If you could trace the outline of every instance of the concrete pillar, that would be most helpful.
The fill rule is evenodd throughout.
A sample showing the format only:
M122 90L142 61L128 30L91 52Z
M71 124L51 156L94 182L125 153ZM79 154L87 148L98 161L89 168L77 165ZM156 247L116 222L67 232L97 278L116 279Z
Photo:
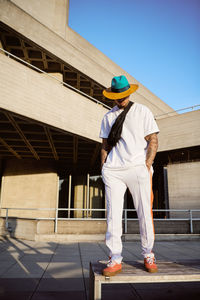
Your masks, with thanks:
M103 203L104 199L104 186L100 176L94 176L90 177L89 184L89 201L87 201L87 175L82 175L84 176L78 176L75 180L74 178L75 183L74 188L74 208L101 209L102 207L103 209L105 204ZM95 212L87 211L82 212L80 211L75 211L74 213L74 217L77 218L87 217L92 218L100 218L105 215L104 214L101 210L100 212L96 211Z
M86 208L87 196L87 176L85 175L83 176L81 176L73 177L74 181L74 208ZM81 218L84 216L86 216L86 211L74 211L74 218Z
M91 176L90 181L90 185L89 200L89 208L96 209L100 209L105 208L104 206L105 204L103 203L104 199L104 185L100 176ZM101 218L103 215L104 217L104 212L100 211L89 212L89 216L95 218Z

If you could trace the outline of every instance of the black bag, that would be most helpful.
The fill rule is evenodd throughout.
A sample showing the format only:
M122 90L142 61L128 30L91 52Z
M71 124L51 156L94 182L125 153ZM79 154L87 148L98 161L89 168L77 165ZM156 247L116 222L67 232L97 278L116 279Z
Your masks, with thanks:
M117 143L121 137L122 129L123 125L126 115L133 104L134 103L130 101L126 107L125 107L123 111L116 119L114 124L113 124L111 129L107 140L108 144L110 147L114 147Z

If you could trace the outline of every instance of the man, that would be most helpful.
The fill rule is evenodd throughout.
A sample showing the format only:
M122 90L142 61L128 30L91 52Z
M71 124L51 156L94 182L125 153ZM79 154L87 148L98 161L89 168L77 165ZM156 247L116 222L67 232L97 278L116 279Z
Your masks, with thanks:
M102 121L100 135L102 139L101 159L102 169L102 176L105 186L105 190L107 205L107 221L106 244L110 251L109 261L107 266L103 271L103 275L108 276L112 276L122 271L122 243L121 239L122 231L122 218L124 195L127 188L129 189L132 196L139 221L141 239L142 253L144 257L144 265L147 271L152 273L157 271L154 254L152 251L154 243L154 232L152 208L153 203L152 182L152 176L153 170L152 165L157 151L158 145L157 134L159 130L151 112L147 107L141 104L130 102L130 95L136 91L139 85L134 84L129 84L126 76L117 76L112 79L111 87L102 92L106 98L114 100L116 105L110 111L106 113ZM122 126L121 136L116 144L112 145L108 143L110 136L112 126L118 119L120 114L126 111L129 104L133 104L126 113Z

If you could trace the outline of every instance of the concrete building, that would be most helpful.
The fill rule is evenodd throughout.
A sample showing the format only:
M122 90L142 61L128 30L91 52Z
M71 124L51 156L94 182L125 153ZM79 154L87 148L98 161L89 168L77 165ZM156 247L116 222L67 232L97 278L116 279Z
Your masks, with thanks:
M38 1L12 0L0 0L0 161L1 187L0 212L0 225L2 232L5 225L6 208L9 208L9 226L15 236L35 239L36 234L51 234L56 227L57 233L97 233L105 231L105 221L101 222L100 218L105 217L105 211L91 211L91 209L105 209L104 187L101 180L99 155L101 142L98 136L102 117L114 103L103 98L102 90L110 85L111 78L116 75L124 74L130 82L138 83L140 87L134 95L134 101L148 106L154 114L160 129L159 140L159 150L155 161L154 190L155 199L154 208L200 209L200 167L200 134L200 110L178 114L170 107L124 70L117 65L68 26L69 0L42 0ZM125 208L132 208L132 202L128 193L126 194ZM93 223L87 223L79 218L90 218ZM164 212L156 215L167 218L169 214ZM53 221L57 215L60 220Z

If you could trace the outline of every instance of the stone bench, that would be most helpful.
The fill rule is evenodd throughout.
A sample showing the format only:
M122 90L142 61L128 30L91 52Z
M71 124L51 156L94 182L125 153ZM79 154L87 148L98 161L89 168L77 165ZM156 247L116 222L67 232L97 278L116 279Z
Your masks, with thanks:
M183 260L181 261L168 262L158 261L157 263L158 269L158 273L148 273L144 268L143 261L124 261L122 267L122 272L114 276L106 277L102 275L102 271L106 266L106 261L90 262L90 300L101 300L101 288L102 284L126 283L152 283L179 282L200 281L200 260Z

